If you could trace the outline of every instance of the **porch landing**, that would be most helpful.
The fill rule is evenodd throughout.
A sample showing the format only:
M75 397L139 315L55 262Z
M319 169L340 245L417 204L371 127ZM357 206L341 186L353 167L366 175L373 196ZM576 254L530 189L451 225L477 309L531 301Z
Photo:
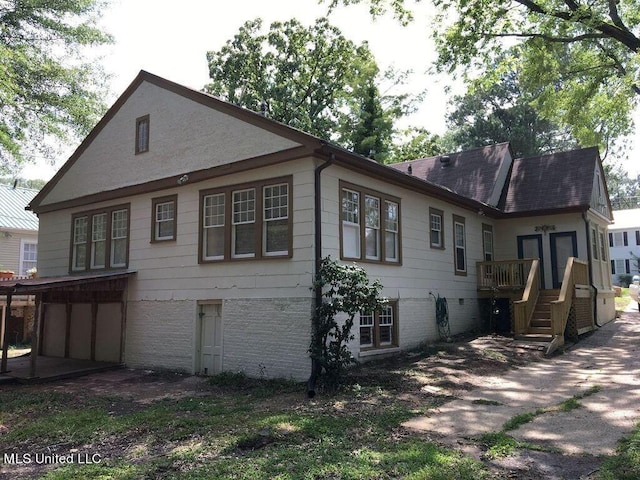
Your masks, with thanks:
M23 356L12 358L8 358L7 369L8 371L0 375L0 384L13 383L40 383L76 377L107 370L117 369L123 367L121 363L106 362L45 356L38 356L37 361L37 377L30 378L31 357L29 353Z

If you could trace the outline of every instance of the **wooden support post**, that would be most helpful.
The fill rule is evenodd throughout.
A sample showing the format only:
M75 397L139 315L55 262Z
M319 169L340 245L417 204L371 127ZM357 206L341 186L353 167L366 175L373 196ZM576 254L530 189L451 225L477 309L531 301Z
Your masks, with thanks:
M44 340L45 340L44 336L46 317L46 310L47 308L43 298L43 300L41 307L41 316L39 328L38 343L38 347L37 354L42 356L44 351ZM32 351L33 353L33 348Z
M8 294L7 297L6 305L4 308L0 330L0 340L2 348L2 359L0 363L0 373L7 373L8 349L8 322L11 316L11 312L12 294Z
M96 347L97 318L99 305L95 298L95 292L94 294L94 298L91 305L92 309L91 316L91 344L90 357L91 361L95 361Z
M124 289L122 293L121 308L121 335L120 350L119 363L125 363L125 343L126 321L126 317L128 297L128 280L124 278Z
M32 325L31 344L30 373L30 378L34 378L37 377L37 357L38 357L40 338L39 340L40 325L42 322L43 312L42 293L37 293L33 326Z
M70 352L70 340L71 330L72 308L72 303L67 302L66 307L66 318L65 341L65 345L64 358L69 358Z

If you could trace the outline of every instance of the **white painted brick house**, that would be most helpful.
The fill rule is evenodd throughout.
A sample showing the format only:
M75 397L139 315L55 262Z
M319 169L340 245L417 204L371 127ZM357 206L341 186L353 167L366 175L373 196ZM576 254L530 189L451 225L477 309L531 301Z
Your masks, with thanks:
M30 207L40 218L39 274L50 279L52 291L43 290L39 350L41 354L95 359L97 350L109 350L109 357L133 367L161 367L208 375L223 370L305 379L310 373L309 347L314 294L311 288L319 257L359 262L371 278L379 278L391 303L385 311L360 319L351 349L359 360L405 350L437 337L433 294L448 297L451 334L481 327L481 279L503 267L479 268L489 262L517 260L532 270L530 256L538 252L543 289L561 281L569 257L581 258L590 265L590 284L598 289L589 323L613 319L609 260L595 262L592 247L606 255L608 244L600 244L611 216L600 161L595 148L568 155L588 168L577 195L546 206L527 205L517 196L529 164L511 158L508 143L445 157L425 160L387 167L239 107L142 71ZM55 278L70 278L75 290L56 291ZM540 157L553 169L567 159ZM554 231L536 232L539 225L554 225ZM527 283L521 277L520 296ZM110 335L121 342L101 338Z

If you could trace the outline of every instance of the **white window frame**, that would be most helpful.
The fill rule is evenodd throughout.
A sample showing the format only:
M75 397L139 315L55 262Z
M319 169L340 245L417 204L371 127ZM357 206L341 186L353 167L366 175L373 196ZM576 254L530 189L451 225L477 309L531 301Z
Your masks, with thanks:
M154 228L154 241L166 241L175 239L175 235L176 227L175 223L176 219L176 201L173 199L155 203ZM170 222L171 226L171 231L169 235L161 235L161 225ZM165 209L165 207L170 207L170 211Z
M286 220L288 224L289 216L289 183L281 183L266 185L262 187L263 197L263 202L262 207L263 213L262 242L263 256L282 256L288 254L288 250L278 250L270 251L267 249L268 245L268 230L271 223ZM277 187L278 193L275 195L267 195L268 191L274 192ZM287 232L290 230L287 225ZM287 245L290 243L287 239Z
M466 275L467 271L466 244L466 228L464 218L454 215L453 220L454 227L453 231L454 235L454 263L455 273ZM458 251L461 251L464 264L464 268L460 268L458 257Z
M361 259L361 249L360 226L361 219L360 208L360 192L355 191L347 188L342 188L341 198L342 200L341 206L342 212L342 227L343 231L342 246L343 254L344 258L357 259ZM355 241L355 245L351 245L351 249L355 250L355 254L351 255L351 250L347 251L345 240L347 239L346 231L352 232L352 236Z
M255 230L256 218L256 188L252 187L247 189L233 190L231 194L232 210L231 216L232 218L231 254L232 258L252 258L256 256L255 247L254 241L253 252L245 253L236 253L237 227L240 225L248 225L253 224ZM253 192L253 199L248 198L244 199L240 198L236 201L236 196L241 194ZM246 209L236 210L237 206L247 207Z
M364 198L365 212L365 253L366 259L373 260L380 260L381 253L380 230L380 198L372 195L365 194ZM375 243L375 253L372 255L368 254L370 245L369 242L372 238Z
M202 256L204 260L223 260L225 257L225 251L226 223L225 219L226 211L226 197L225 193L214 193L202 196L203 207L203 227L202 231L203 235L202 242ZM221 228L223 237L223 247L221 255L216 255L206 256L207 249L208 229ZM213 199L214 197L218 199L222 199L222 202L207 204L207 199Z
M117 268L126 267L128 262L128 227L129 215L127 209L119 209L111 211L111 234L110 257L110 267ZM124 261L116 263L115 259L116 241L126 240L125 241ZM124 213L124 218L116 218L116 216Z
M440 249L443 248L443 234L442 236L443 228L443 221L444 217L442 213L438 212L430 211L430 224L429 239L431 248L436 248ZM433 236L436 232L438 236L438 241L436 242L433 241Z
M19 276L27 276L27 271L33 268L37 268L37 248L38 244L37 240L27 239L21 239L20 254L20 261ZM31 247L35 245L35 259L26 259L25 256L32 253L27 246Z
M74 218L73 233L72 261L71 266L71 271L83 271L87 269L88 265L87 263L89 259L89 244L88 240L89 218L88 214ZM80 246L84 246L84 261L82 266L77 266L78 260L78 250Z
M399 203L387 200L385 200L385 207L384 211L385 215L385 260L388 262L399 262L399 222L400 208ZM389 236L393 236L393 249L389 248L391 243L387 240ZM392 211L396 213L392 217L390 214Z
M103 213L99 213L91 215L91 232L90 255L89 253L90 261L90 269L105 269L106 267L107 248L108 220L108 214L104 212ZM100 244L103 249L104 261L100 264L96 262L96 252ZM102 226L102 230L98 230L98 226ZM102 221L97 221L97 218L102 218Z

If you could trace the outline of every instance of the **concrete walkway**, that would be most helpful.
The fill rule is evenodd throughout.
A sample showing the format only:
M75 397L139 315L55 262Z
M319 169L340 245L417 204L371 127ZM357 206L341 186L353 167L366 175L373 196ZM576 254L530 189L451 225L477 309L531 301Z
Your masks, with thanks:
M468 392L465 396L444 405L427 416L415 418L405 423L405 427L425 432L431 432L459 438L468 438L481 433L500 431L504 423L516 415L535 411L540 408L553 407L595 386L601 387L598 392L578 400L584 407L565 412L555 411L541 414L532 421L507 433L518 439L555 448L568 454L608 455L614 453L618 440L629 434L640 418L640 314L633 302L622 317L604 326L572 347L567 353L513 370L504 376L488 378L485 387ZM477 403L479 399L499 404Z

